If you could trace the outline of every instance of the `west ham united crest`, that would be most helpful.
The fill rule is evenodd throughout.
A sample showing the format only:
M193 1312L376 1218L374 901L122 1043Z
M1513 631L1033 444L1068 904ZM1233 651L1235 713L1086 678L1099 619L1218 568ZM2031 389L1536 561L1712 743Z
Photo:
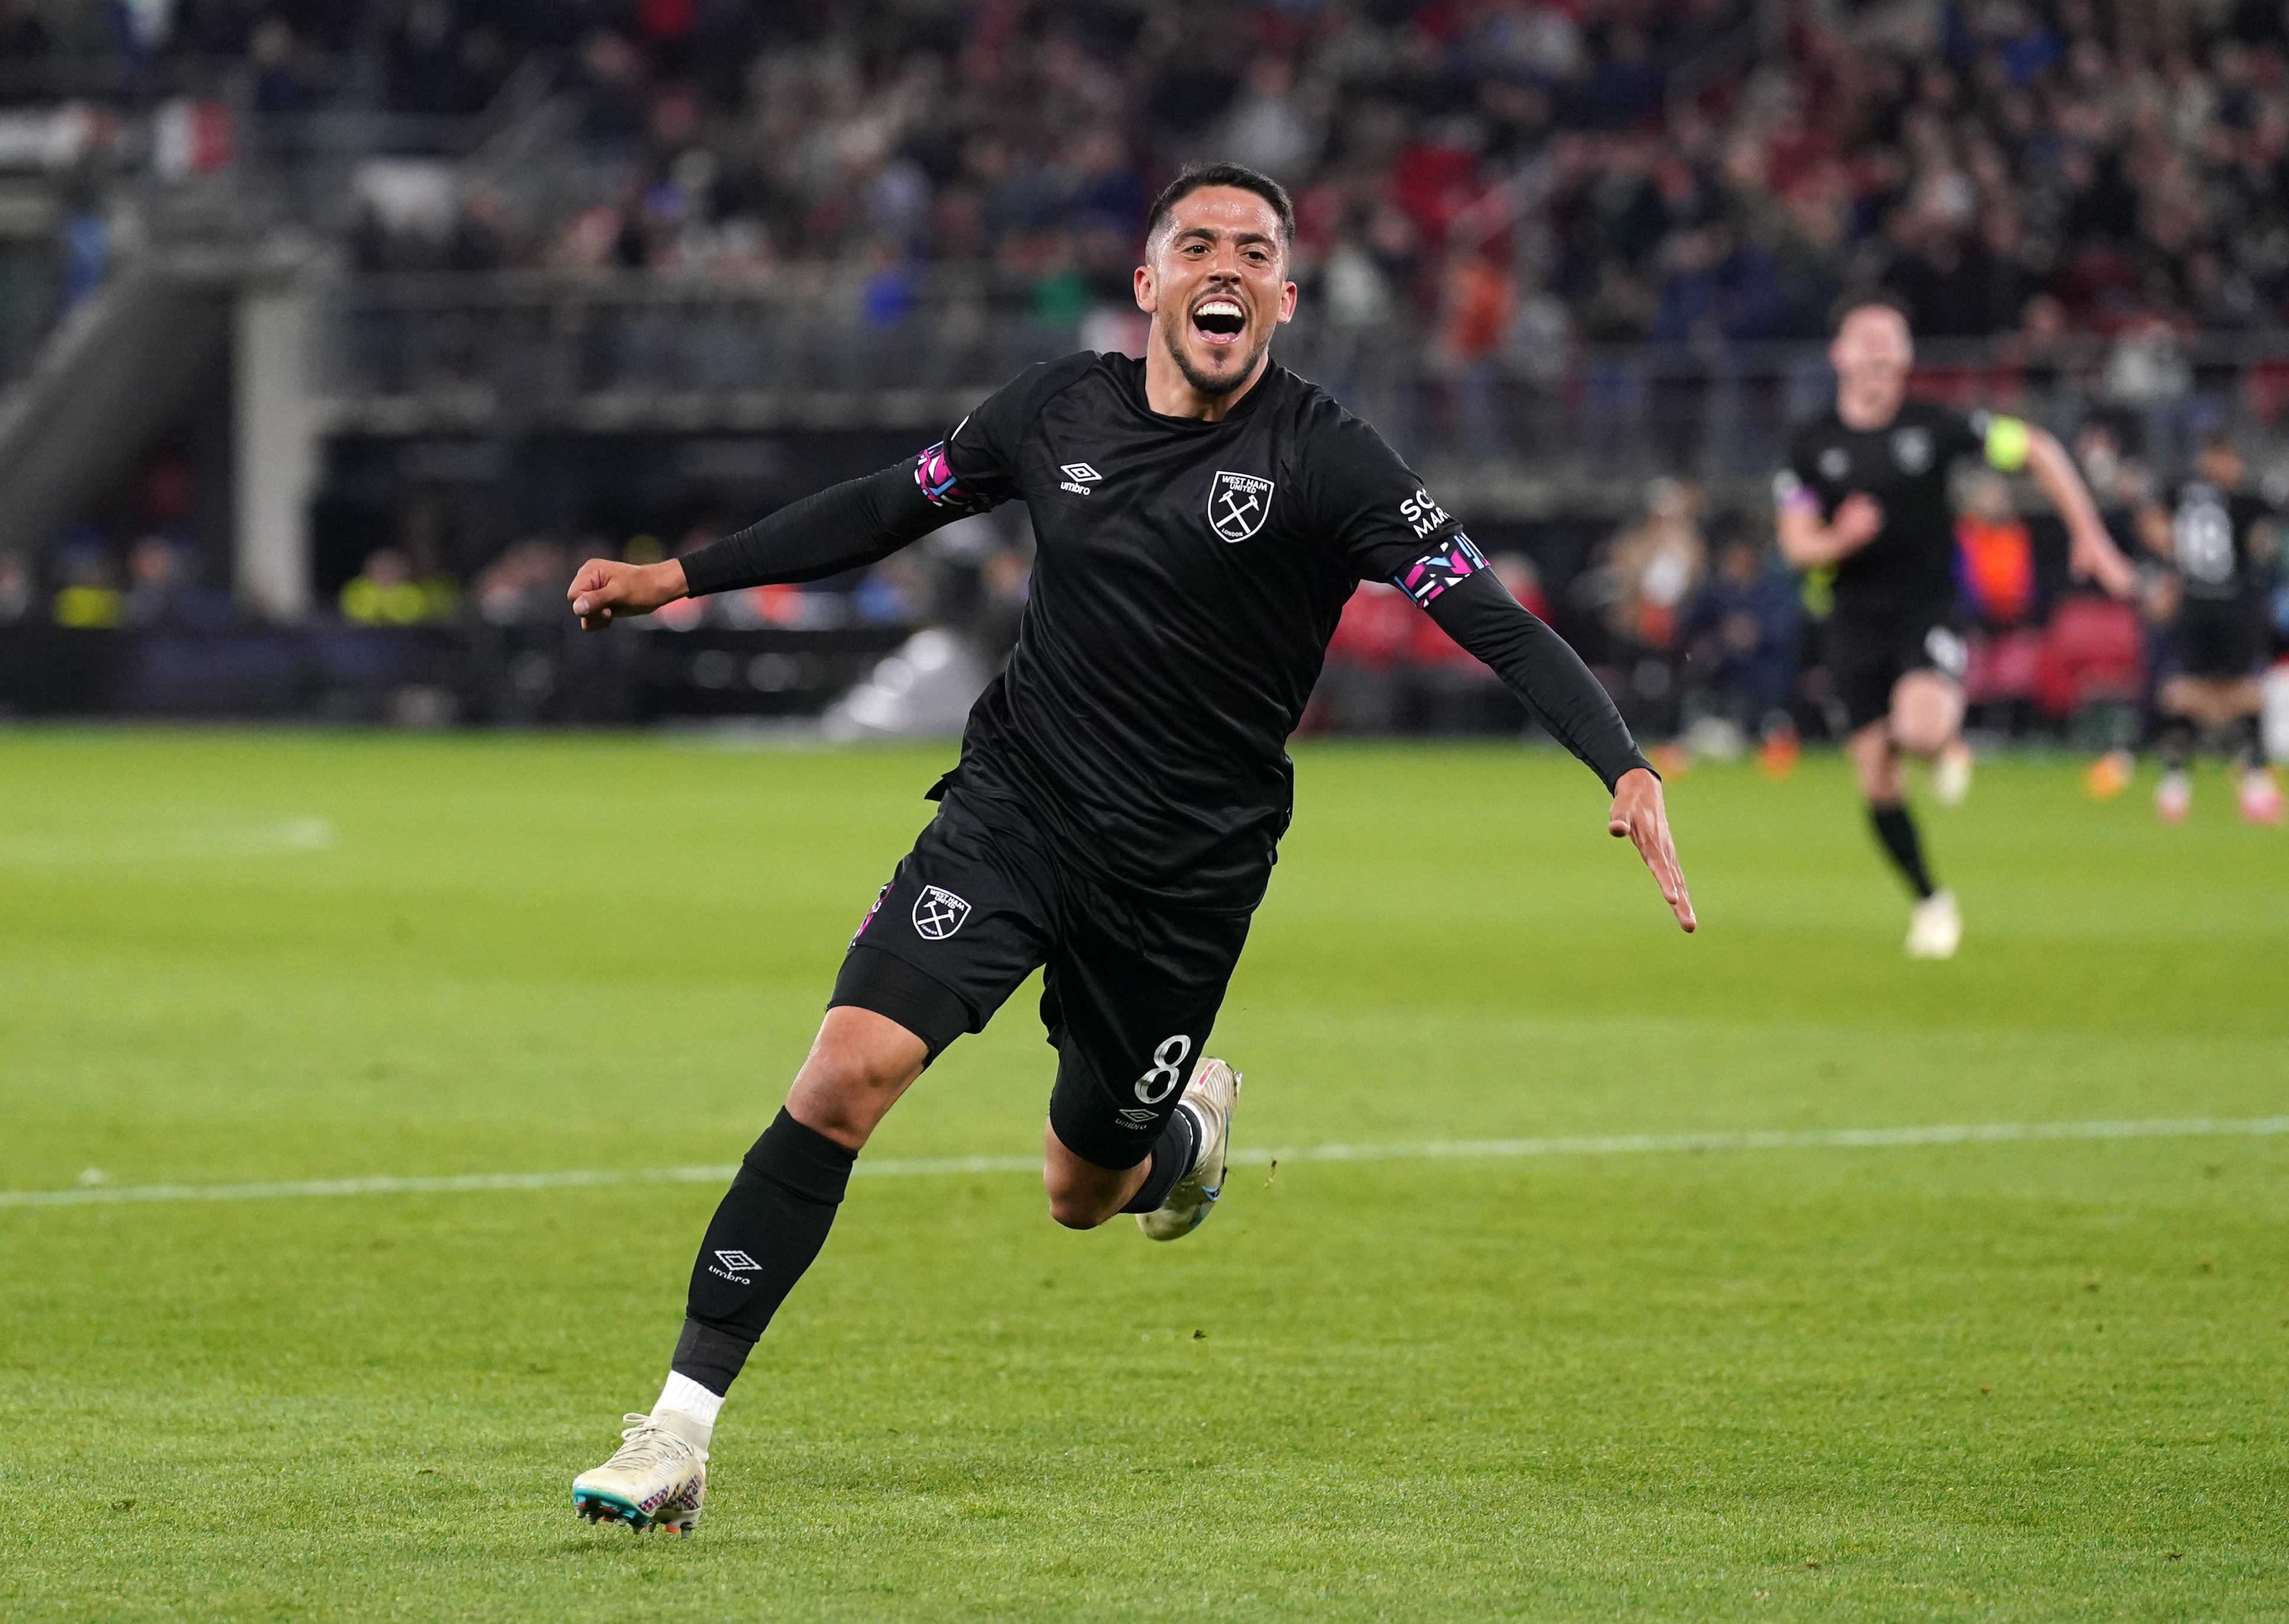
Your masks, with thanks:
M937 886L924 888L914 906L912 917L915 930L924 939L936 941L950 936L959 930L970 911L970 904L955 894Z
M1212 482L1208 500L1208 516L1213 532L1228 544L1237 544L1255 535L1264 524L1274 490L1273 482L1256 476L1218 470Z

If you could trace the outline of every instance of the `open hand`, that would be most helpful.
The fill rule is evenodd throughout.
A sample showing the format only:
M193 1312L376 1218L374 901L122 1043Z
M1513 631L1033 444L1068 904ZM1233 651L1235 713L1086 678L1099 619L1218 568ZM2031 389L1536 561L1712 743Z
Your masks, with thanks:
M1655 879L1681 929L1690 934L1698 926L1667 823L1660 779L1642 767L1625 773L1617 783L1609 816L1608 832L1615 838L1629 837Z
M671 560L654 565L634 565L605 559L591 559L580 566L568 589L568 601L583 630L602 630L617 617L646 614L688 594L688 585L680 561Z

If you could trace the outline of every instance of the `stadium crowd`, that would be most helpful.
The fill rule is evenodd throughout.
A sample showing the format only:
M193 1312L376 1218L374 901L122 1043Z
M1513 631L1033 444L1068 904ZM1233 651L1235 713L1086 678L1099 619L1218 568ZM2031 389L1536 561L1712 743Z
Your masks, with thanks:
M1304 265L1341 317L1368 323L1412 314L1466 354L1503 342L1811 338L1840 287L1880 280L1908 296L1929 337L2109 331L2151 316L2210 331L2278 325L2289 291L2289 25L2272 0L2165 9L2071 1L1779 7L1636 0L1285 0L1248 7L1165 0L754 4L705 0L0 0L0 78L20 98L51 67L111 53L151 73L212 65L258 120L361 104L413 117L475 117L497 101L519 64L541 64L577 100L585 189L540 203L471 187L454 220L379 219L363 241L370 267L576 265L735 277L783 261L993 260L1033 279L1051 305L1120 292L1144 197L1174 163L1211 151L1273 172L1298 195Z
M1145 198L1177 163L1212 152L1266 169L1296 195L1299 276L1332 326L1417 334L1456 380L1497 354L1523 375L1583 345L1682 348L1816 339L1840 290L1882 283L1904 295L1926 338L1996 340L2017 389L2036 390L2052 346L2109 334L2108 396L2190 397L2182 339L2280 327L2289 308L2289 6L2253 0L2173 9L2006 0L1989 4L1753 6L1738 0L1280 0L1251 7L1147 0L750 4L699 0L0 0L0 94L23 103L93 84L121 98L211 94L261 131L339 111L479 124L537 82L569 117L542 160L550 185L461 175L442 210L372 187L350 245L363 270L554 268L737 283L794 263L845 267L887 310L936 264L991 265L1057 324L1123 306ZM1797 658L1806 605L1770 560L1763 514L1710 511L1690 485L1669 481L1588 555L1519 542L1503 562L1519 595L1544 602L1656 734L1714 717L1751 734L1776 712L1817 712ZM326 593L345 619L375 625L543 617L571 537L552 533L458 549L425 536L414 500L396 537ZM15 565L0 577L0 616L128 626L227 610L191 589L179 517L66 544L37 580ZM1472 725L1503 702L1368 590L1345 619L1320 720L1335 725ZM2006 705L2069 692L2027 641L2070 596L1991 490L1965 517L1967 605L2008 656L1990 689ZM1023 593L1023 549L1000 545L988 557L710 608L727 625L885 624L933 618L952 579L1005 627ZM2086 434L2086 466L2126 511L2141 424ZM2176 477L2185 430L2155 426L2152 481Z

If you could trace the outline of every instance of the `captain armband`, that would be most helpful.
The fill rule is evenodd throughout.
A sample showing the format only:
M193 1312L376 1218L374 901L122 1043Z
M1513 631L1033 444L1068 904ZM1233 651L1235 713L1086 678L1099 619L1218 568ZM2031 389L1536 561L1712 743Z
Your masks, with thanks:
M1774 476L1773 490L1775 510L1780 513L1808 513L1817 516L1822 509L1819 498L1792 470L1783 468Z
M966 487L950 467L945 442L937 442L918 454L914 466L914 478L923 498L934 506L966 516L988 511L998 504Z
M1983 454L1990 466L2000 472L2016 474L2026 466L2031 446L2032 431L2024 420L2001 414L1981 414L1983 418ZM1978 418L1974 418L1974 427L1981 426Z
M1392 577L1393 583L1410 596L1418 607L1425 608L1451 586L1487 568L1486 561L1466 535L1458 530L1443 545L1426 554Z

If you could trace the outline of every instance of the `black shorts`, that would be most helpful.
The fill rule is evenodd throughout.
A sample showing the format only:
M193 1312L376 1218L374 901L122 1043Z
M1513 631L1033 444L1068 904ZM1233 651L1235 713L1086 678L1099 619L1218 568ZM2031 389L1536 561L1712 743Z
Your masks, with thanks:
M1893 689L1910 672L1929 669L1960 683L1967 664L1967 651L1951 609L1933 607L1879 613L1838 608L1825 623L1822 635L1822 661L1846 712L1849 729L1854 732L1889 717Z
M962 1032L978 1032L1034 967L1046 967L1041 1017L1059 1058L1049 1118L1061 1142L1085 1159L1110 1169L1134 1166L1149 1153L1205 1047L1248 929L1249 917L1168 909L1097 883L1057 853L1020 812L1000 802L975 810L949 794L854 935L829 1004L873 1009L913 1031L935 1056Z
M2255 672L2266 650L2258 616L2246 602L2218 602L2189 599L2183 602L2172 631L2164 664L2167 673L2209 680L2230 680L2250 677Z

